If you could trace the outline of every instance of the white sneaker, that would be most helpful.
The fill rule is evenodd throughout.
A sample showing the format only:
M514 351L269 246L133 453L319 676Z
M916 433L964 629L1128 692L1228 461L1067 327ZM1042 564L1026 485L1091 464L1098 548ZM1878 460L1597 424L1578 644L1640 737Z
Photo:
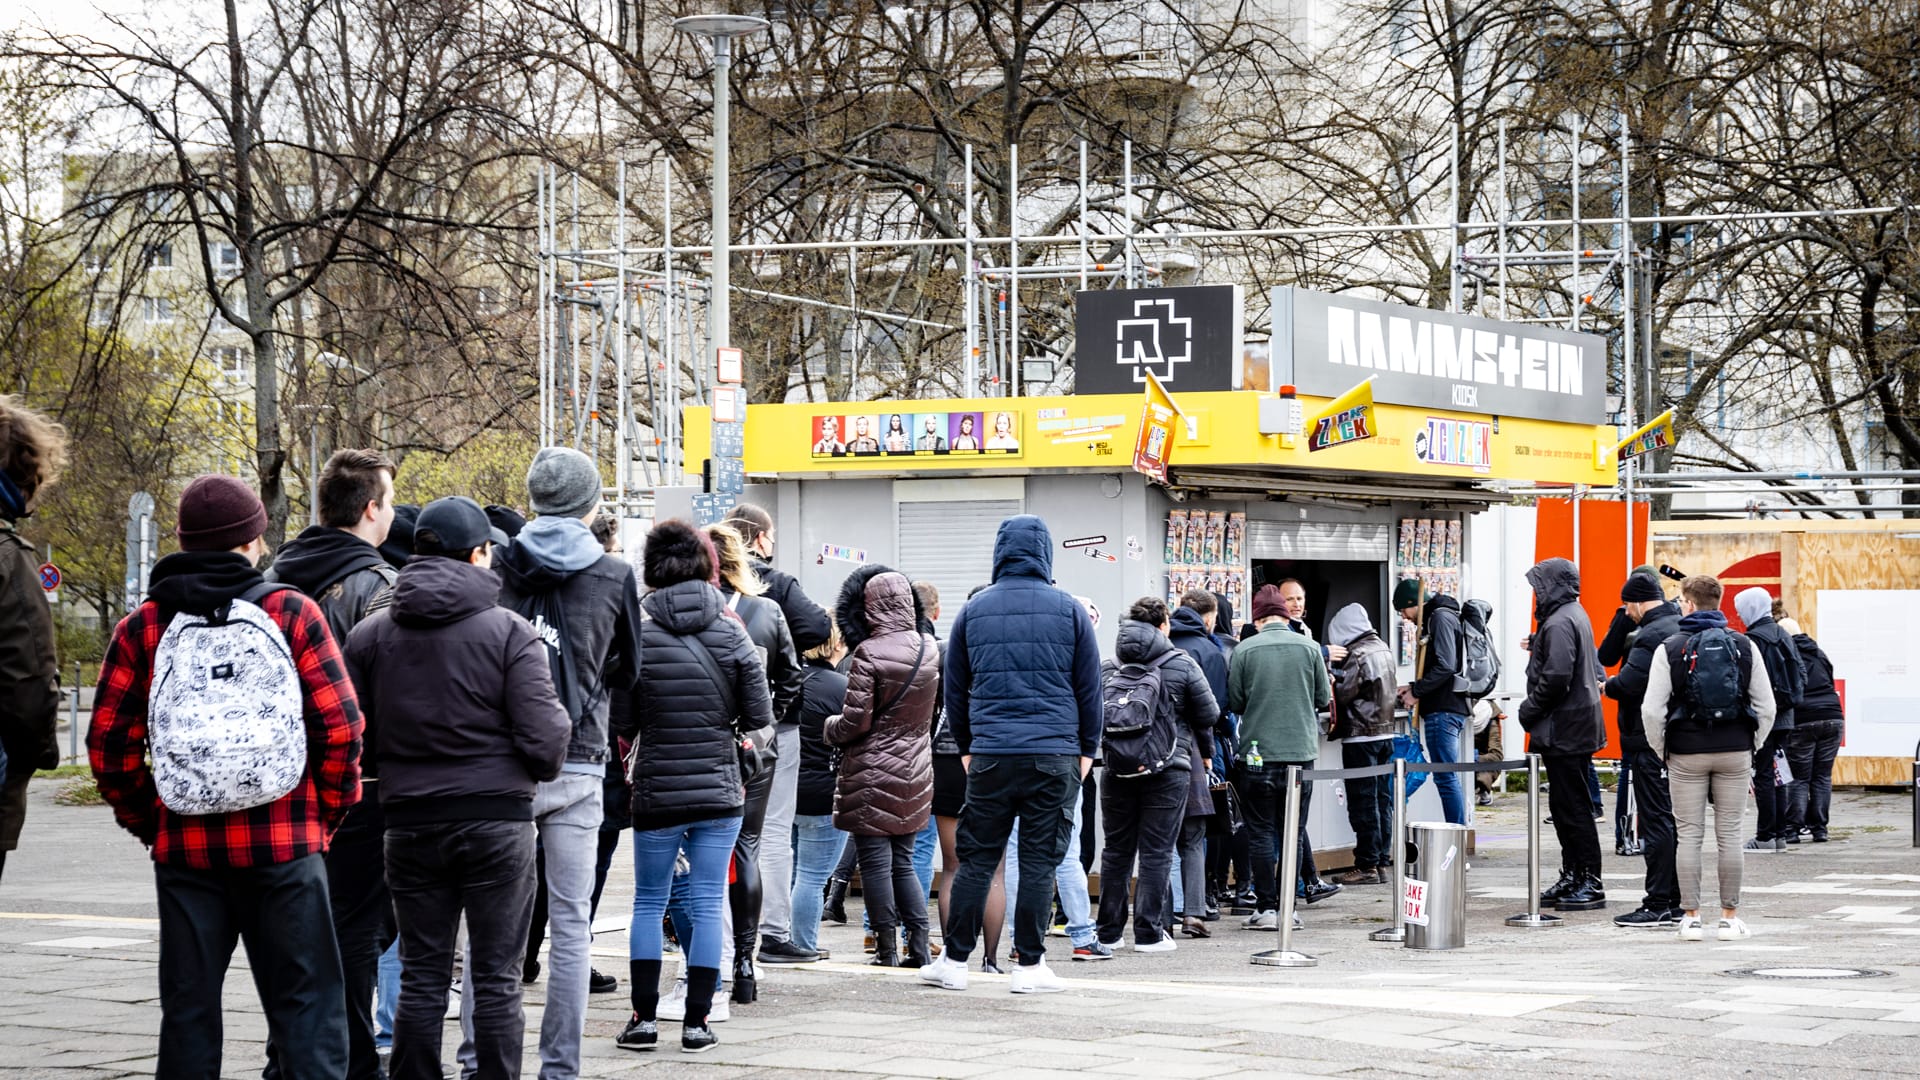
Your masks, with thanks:
M1305 929L1301 915L1297 912L1292 915L1291 926L1294 931L1299 931Z
M967 989L968 981L968 972L965 964L951 959L944 954L920 968L918 974L920 981L927 984L950 990L963 991Z
M657 1021L680 1023L684 1018L687 984L684 978L676 981L672 990L658 1001L656 1008L656 1017ZM726 999L720 998L715 1004L715 1011Z
M1684 941L1703 941L1705 937L1704 927L1698 915L1682 915L1678 927L1678 937Z
M1133 950L1138 953L1158 953L1171 952L1177 950L1177 944L1171 936L1163 934L1158 941L1143 944L1136 942L1133 946Z
M1016 994L1051 993L1064 991L1069 988L1067 982L1059 977L1043 960L1033 966L1017 965L1010 979L1010 992Z
M1735 917L1731 919L1723 918L1718 922L1716 929L1716 938L1721 941L1736 941L1749 939L1752 935L1751 931L1741 918Z
M1278 919L1277 912L1272 910L1256 912L1248 917L1243 924L1243 928L1248 930L1269 931L1278 931Z

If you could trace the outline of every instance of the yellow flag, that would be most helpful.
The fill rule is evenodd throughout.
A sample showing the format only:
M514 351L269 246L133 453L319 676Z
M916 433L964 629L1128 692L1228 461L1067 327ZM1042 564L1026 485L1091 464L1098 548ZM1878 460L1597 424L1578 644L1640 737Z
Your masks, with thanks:
M1616 460L1624 462L1633 457L1660 449L1674 446L1673 411L1668 410L1629 436L1615 447Z
M1373 378L1369 378L1335 399L1325 410L1312 418L1308 446L1310 452L1346 443L1372 438L1377 434L1374 403L1371 388Z
M1167 480L1167 467L1174 441L1174 423L1183 414L1157 377L1149 370L1141 423L1137 433L1133 466L1136 471L1162 482Z

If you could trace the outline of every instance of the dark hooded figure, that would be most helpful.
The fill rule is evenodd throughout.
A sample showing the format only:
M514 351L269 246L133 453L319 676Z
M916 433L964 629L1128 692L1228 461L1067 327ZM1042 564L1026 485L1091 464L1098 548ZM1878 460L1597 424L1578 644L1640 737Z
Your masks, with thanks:
M1601 853L1584 775L1594 753L1606 744L1600 704L1600 673L1591 624L1580 602L1579 569L1567 559L1555 558L1538 563L1525 574L1534 592L1536 629L1533 634L1526 674L1527 695L1518 708L1518 720L1530 738L1530 749L1542 755L1548 778L1551 811L1562 854L1562 879L1543 893L1543 903L1551 902L1560 910L1595 910L1606 906L1601 877Z

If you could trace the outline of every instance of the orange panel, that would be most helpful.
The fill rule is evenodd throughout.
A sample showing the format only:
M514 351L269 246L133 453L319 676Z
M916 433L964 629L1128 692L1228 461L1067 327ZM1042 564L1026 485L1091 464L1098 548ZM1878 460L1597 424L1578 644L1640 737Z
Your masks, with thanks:
M1603 637L1620 605L1619 595L1631 568L1645 562L1649 520L1647 503L1634 504L1633 556L1627 556L1626 503L1613 500L1579 500L1579 549L1576 557L1574 538L1574 507L1572 499L1542 498L1537 504L1535 561L1558 557L1574 560L1581 573L1581 602L1592 624L1596 643ZM1615 702L1602 699L1608 734L1607 747L1596 756L1610 758L1619 757L1619 739Z

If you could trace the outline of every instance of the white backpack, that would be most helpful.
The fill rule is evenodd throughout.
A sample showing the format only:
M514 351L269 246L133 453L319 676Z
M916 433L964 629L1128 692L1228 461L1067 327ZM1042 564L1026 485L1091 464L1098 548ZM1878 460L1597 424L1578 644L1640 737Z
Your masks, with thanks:
M292 791L306 773L307 743L300 677L284 634L258 604L268 593L287 586L261 585L248 590L211 618L180 612L168 624L155 654L149 699L148 732L155 781L162 803L175 814L204 815L234 812L272 803Z

